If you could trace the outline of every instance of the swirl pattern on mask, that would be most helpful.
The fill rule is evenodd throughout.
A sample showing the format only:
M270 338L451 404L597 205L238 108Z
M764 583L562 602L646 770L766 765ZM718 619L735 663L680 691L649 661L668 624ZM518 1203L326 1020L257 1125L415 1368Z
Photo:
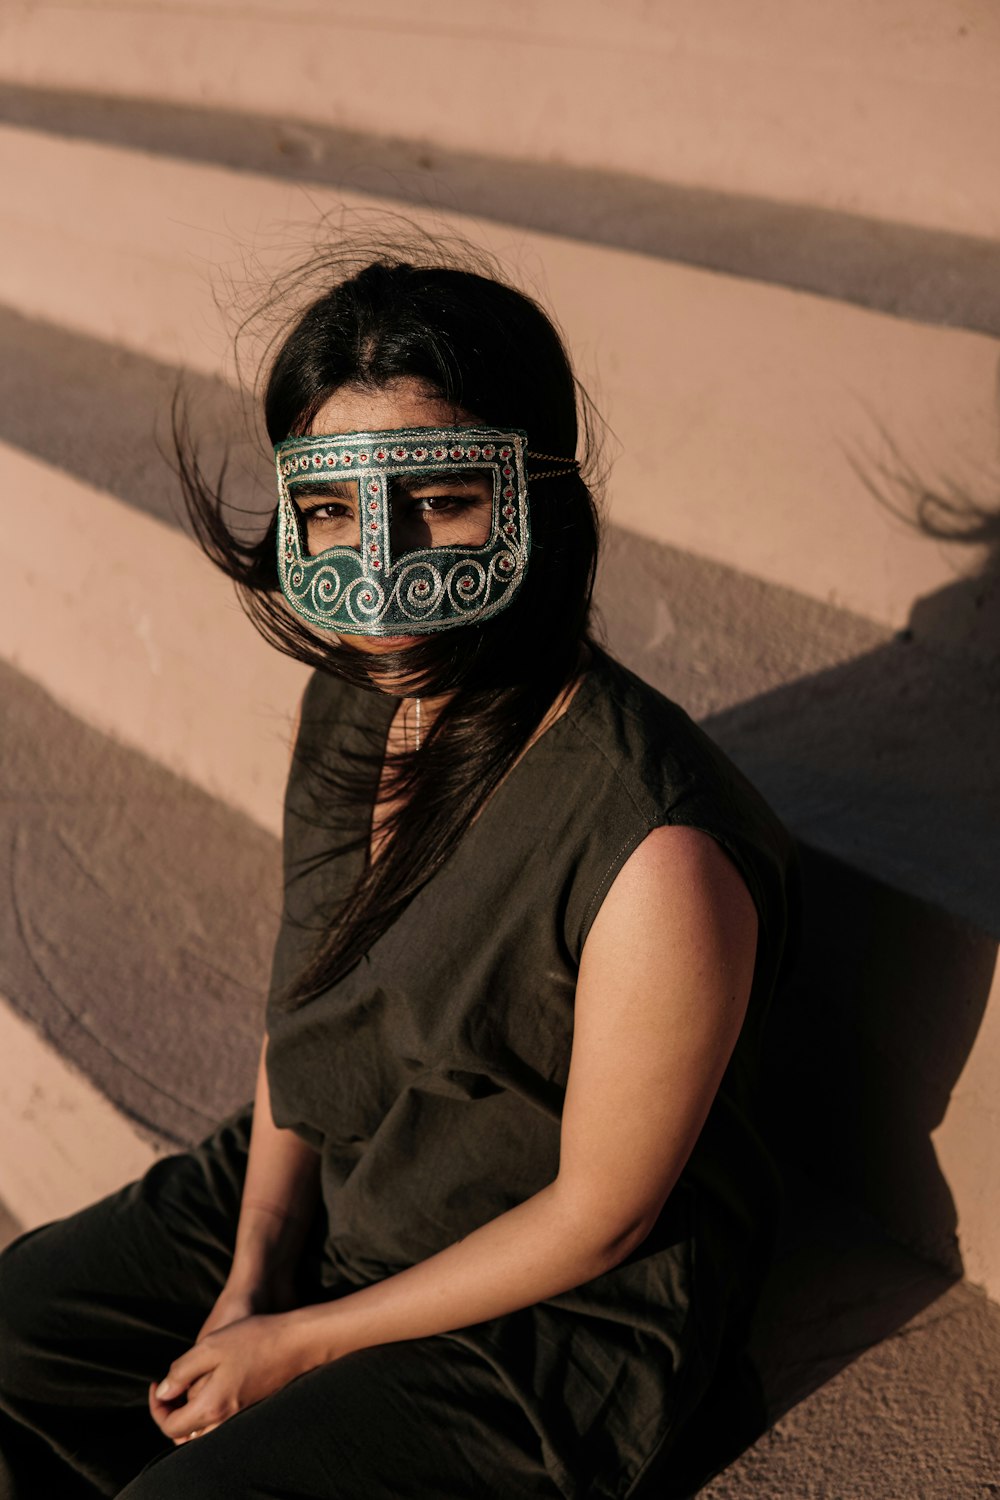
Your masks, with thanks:
M281 589L292 608L312 624L333 631L387 636L411 628L421 633L488 618L507 605L519 589L528 562L530 532L523 457L527 439L522 431L477 428L413 429L296 438L274 445L279 487L278 530L278 572ZM390 530L389 487L398 475L412 476L414 463L422 470L429 461L455 476L470 468L493 475L493 520L489 541L473 546L452 545L417 549L393 559ZM330 504L357 505L363 518L362 547L338 544L310 557L293 492L333 496ZM344 495L340 471L365 477L355 501Z

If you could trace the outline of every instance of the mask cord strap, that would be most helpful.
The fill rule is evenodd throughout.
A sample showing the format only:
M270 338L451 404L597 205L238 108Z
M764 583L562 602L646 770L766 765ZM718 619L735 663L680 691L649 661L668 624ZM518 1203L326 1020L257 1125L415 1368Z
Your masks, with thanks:
M580 466L578 460L562 456L539 453L532 450L526 450L526 457L538 461L546 461L560 466L543 472L527 473L528 482L551 477L559 477L577 472Z

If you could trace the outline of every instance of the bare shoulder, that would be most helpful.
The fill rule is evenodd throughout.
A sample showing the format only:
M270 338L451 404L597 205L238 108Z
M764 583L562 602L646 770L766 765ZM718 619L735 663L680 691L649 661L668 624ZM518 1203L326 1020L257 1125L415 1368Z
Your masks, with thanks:
M656 1218L702 1128L745 1019L756 957L757 915L753 899L735 863L714 836L692 827L666 826L650 832L627 859L606 894L585 941L576 990L572 1052L561 1134L560 1186L568 1201L603 1224L608 1237L628 1246L638 1242Z
M704 830L683 825L666 825L652 830L633 851L618 873L599 910L584 948L606 945L617 927L620 938L643 933L701 925L706 932L728 933L741 947L756 940L757 915L752 896L739 869L720 841Z
M615 878L595 918L582 952L577 991L577 1020L599 1013L602 1024L616 1010L627 1014L652 1037L663 1026L673 1038L683 1031L699 1046L733 1045L746 1011L755 966L758 937L757 912L749 890L731 858L711 835L693 828L672 826L655 829L635 849Z

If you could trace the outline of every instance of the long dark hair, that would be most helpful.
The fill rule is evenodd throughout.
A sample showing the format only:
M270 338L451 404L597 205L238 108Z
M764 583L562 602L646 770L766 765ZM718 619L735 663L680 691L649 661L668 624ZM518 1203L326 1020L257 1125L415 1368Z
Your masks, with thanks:
M235 581L241 602L261 634L280 651L362 688L411 693L452 694L417 750L386 756L386 773L396 809L386 820L387 841L374 864L366 857L352 893L333 910L317 908L313 939L280 1003L300 1005L328 988L364 954L441 864L521 752L575 668L589 625L599 532L598 510L588 482L597 450L594 409L573 374L562 340L539 304L495 276L448 264L422 264L385 255L335 279L301 312L270 358L263 384L263 418L271 444L305 432L330 394L348 384L378 388L399 377L412 377L488 426L526 429L532 452L580 462L579 468L532 482L528 466L532 537L529 565L517 599L491 619L423 637L405 649L374 656L317 635L291 612L280 593L276 564L276 513L258 537L242 536L227 520L220 475L212 484L198 462L184 403L175 401L173 434L183 495L196 536L209 557ZM314 872L325 860L367 844L369 830L358 828L357 807L374 800L385 746L375 743L333 759L302 733L295 753L310 788L309 805L331 834L323 854L311 856L308 870L286 870L286 880ZM548 461L534 463L535 473L555 467Z

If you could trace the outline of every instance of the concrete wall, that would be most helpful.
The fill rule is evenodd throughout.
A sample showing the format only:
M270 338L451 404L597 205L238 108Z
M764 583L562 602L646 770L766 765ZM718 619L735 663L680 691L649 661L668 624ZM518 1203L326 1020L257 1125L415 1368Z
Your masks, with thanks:
M818 0L679 0L654 6L642 0L515 0L504 6L455 0L298 3L232 0L85 0L72 6L8 0L0 33L2 75L21 82L246 110L523 159L573 163L795 203L808 202L883 219L995 235L1000 227L1000 205L984 187L995 172L1000 113L995 74L1000 18L987 0L886 0L875 6L851 0L832 8Z

